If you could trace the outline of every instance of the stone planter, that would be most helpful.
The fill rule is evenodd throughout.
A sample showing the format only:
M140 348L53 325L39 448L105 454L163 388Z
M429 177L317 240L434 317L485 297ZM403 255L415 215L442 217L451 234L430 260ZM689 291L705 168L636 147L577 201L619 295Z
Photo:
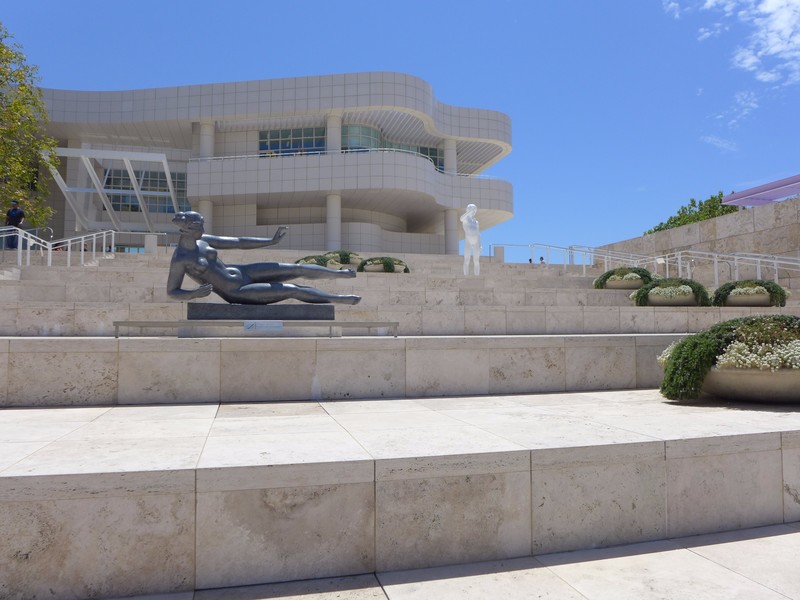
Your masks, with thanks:
M800 369L780 369L776 371L753 369L720 369L713 367L706 377L703 386L703 392L721 399L760 402L791 402L800 403Z
M643 280L641 278L637 280L610 280L606 281L605 285L605 289L628 290L632 290L640 288L643 284Z
M383 264L371 264L369 265L365 265L363 269L365 273L366 272L386 272ZM394 273L400 273L404 272L405 266L399 265L394 265Z
M750 294L746 295L729 295L725 301L725 306L730 307L767 307L771 305L769 294Z
M669 297L653 294L652 293L648 295L648 304L651 306L696 306L697 304L694 294L684 295Z

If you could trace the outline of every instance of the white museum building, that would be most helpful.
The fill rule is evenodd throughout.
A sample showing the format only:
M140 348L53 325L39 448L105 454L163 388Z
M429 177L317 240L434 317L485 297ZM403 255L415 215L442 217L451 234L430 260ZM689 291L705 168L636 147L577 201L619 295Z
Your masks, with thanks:
M56 238L77 232L108 229L139 233L128 237L130 245L141 244L141 232L160 233L159 244L171 243L175 236L171 213L192 209L204 214L207 231L216 235L271 236L278 225L289 225L289 235L280 243L283 249L335 250L344 249L360 252L458 254L461 232L458 218L468 204L476 204L482 230L513 217L513 191L511 183L481 174L511 152L511 121L507 115L491 110L453 106L436 100L430 84L414 76L386 71L121 91L81 91L42 89L50 120L47 129L59 144L60 166L50 200L57 211Z

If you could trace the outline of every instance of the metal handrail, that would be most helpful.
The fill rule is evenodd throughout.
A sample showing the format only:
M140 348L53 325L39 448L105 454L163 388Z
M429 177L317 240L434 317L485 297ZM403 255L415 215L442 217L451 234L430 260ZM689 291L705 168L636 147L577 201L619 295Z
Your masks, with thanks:
M541 255L547 257L547 265L552 264L552 257L561 258L565 273L568 265L582 265L584 275L587 267L602 267L603 271L622 266L650 268L655 274L662 268L665 276L669 277L672 271L677 273L677 277L691 278L693 273L705 262L713 268L714 288L719 286L721 265L728 265L728 280L739 280L741 271L748 268L755 271L755 279L762 279L765 271L770 272L773 279L778 283L781 273L800 276L800 258L783 256L740 253L725 254L687 250L652 256L618 252L600 248L576 245L565 247L541 243L528 244L491 244L490 248L493 255L495 247L529 247L530 262L537 262L535 249L540 249Z
M53 252L65 251L67 258L67 266L72 266L73 252L78 254L81 265L85 264L87 254L91 253L91 260L95 260L98 252L98 242L100 242L100 251L103 252L108 247L114 248L116 231L110 230L94 232L54 241L42 239L29 231L14 227L7 226L0 228L0 239L3 254L6 250L6 239L13 235L17 237L17 248L12 250L17 254L17 266L31 266L31 251L38 251L41 256L47 255L47 266L52 266Z

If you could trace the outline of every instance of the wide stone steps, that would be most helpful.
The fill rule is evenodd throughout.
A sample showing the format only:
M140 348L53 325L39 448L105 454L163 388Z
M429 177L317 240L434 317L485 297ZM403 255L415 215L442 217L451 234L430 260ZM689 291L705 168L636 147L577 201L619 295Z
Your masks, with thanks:
M0 410L0 596L10 600L39 597L102 598L179 592L513 558L800 521L800 414L710 403L688 406L666 402L653 390L644 391L355 401L59 408Z

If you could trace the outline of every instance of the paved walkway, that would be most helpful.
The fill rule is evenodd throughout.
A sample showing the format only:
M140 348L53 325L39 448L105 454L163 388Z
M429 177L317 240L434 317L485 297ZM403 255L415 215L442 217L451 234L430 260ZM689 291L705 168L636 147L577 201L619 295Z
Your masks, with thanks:
M800 523L782 525L594 550L579 551L503 561L368 575L253 586L146 597L150 600L254 600L279 599L314 600L481 600L498 598L504 600L729 600L759 600L800 599Z

